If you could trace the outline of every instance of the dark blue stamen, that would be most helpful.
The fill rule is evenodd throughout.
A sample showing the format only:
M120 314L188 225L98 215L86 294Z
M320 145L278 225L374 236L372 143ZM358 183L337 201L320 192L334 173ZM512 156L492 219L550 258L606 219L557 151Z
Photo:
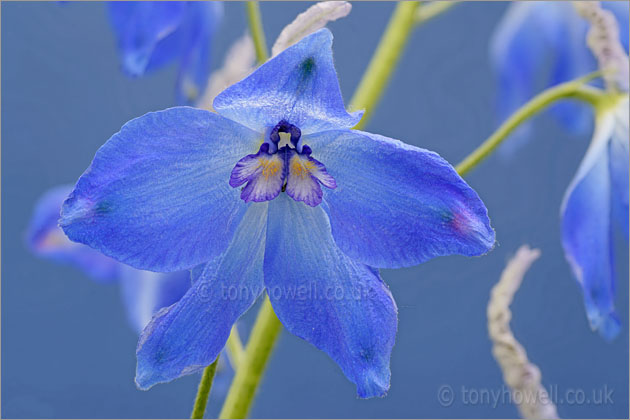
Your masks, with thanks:
M312 153L312 149L307 145L303 145L302 148L302 150L300 154L303 155L310 156Z
M280 140L279 133L286 133L290 134L290 141L296 146L301 136L301 130L296 126L291 124L284 120L281 120L272 130L270 134L270 139L273 143L277 144Z

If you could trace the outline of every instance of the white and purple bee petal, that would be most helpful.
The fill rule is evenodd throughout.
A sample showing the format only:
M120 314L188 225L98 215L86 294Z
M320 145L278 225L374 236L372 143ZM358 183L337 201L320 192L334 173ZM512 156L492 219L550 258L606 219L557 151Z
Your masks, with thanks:
M238 187L247 183L241 192L241 198L246 202L262 202L271 200L276 197L281 192L285 177L285 163L283 157L280 153L269 154L269 143L263 143L258 153L247 156L238 161L231 174L229 184L233 187Z
M305 145L302 150L302 153L298 153L292 150L287 150L287 178L286 191L288 195L297 201L301 201L312 207L319 205L321 203L323 194L320 183L329 189L333 189L337 187L335 180L326 170L325 166L320 162L310 157L311 151L310 147Z

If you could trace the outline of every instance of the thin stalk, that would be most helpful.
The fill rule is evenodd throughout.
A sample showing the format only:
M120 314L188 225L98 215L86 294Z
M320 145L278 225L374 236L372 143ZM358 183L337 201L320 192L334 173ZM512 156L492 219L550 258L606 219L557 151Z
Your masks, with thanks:
M365 110L364 116L355 128L360 129L364 127L374 111L376 104L380 99L399 60L403 50L415 25L415 16L420 3L416 1L405 1L397 3L396 7L387 27L350 103L350 110Z
M242 360L243 355L244 351L241 339L237 328L235 323L232 328L230 335L226 344L228 356L233 369L236 371L239 367Z
M264 63L268 58L268 52L262 22L261 14L259 4L257 1L249 1L246 3L248 22L255 49L256 56L259 63Z
M205 368L201 380L199 384L196 398L191 416L191 419L202 419L204 416L210 391L212 386L213 379L215 375L219 357L212 363L212 364Z
M458 173L462 176L468 173L482 161L486 158L521 124L558 100L570 98L584 101L596 106L604 100L607 95L598 89L583 85L589 80L599 75L599 73L591 75L558 85L548 89L539 94L525 104L510 116L492 135L455 167Z
M458 1L433 1L429 3L423 3L416 13L415 20L416 25L419 25L442 14L447 11L451 8L459 3Z
M221 411L218 417L224 419L239 419L246 418L251 407L254 397L275 343L281 330L282 326L275 314L268 297L266 295L254 325L239 368L236 373Z

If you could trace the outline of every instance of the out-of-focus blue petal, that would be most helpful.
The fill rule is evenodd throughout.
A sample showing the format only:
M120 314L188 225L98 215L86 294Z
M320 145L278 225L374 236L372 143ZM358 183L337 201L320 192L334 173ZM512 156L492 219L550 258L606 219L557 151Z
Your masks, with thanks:
M179 301L191 286L190 272L186 270L170 273L158 273L136 269L122 265L120 281L122 294L127 310L127 314L130 324L139 334L149 322L154 314L161 309L169 306Z
M337 189L325 191L324 200L327 204L335 241L342 251L352 258L374 267L391 268L415 265L437 256L455 254L480 255L490 250L495 242L495 234L490 225L486 208L477 194L455 171L451 165L435 153L405 144L399 141L361 131L339 130L304 137L304 143L311 146L314 158L325 164L329 174L336 180Z
M137 359L136 384L142 389L147 389L158 383L167 382L181 376L197 372L213 362L225 345L233 324L253 303L263 290L263 258L265 251L265 240L267 221L267 203L255 203L250 205L238 228L230 245L222 256L219 264L213 262L208 265L200 277L179 302L159 312L145 329L140 338L137 349Z
M490 43L490 62L494 72L498 79L498 89L497 102L499 119L503 121L529 99L533 97L536 91L536 71L541 68L544 63L549 50L548 39L550 35L554 35L553 28L557 26L558 12L555 7L547 7L541 2L517 2L511 4L493 34ZM519 144L523 144L530 131L530 125L521 125L518 131L513 134L509 142L505 143L509 149L503 148L506 153L511 153L517 148ZM546 8L550 14L544 13Z
M26 235L27 243L32 252L39 256L74 265L83 271L92 278L99 281L111 281L115 279L119 272L120 263L87 246L70 241L58 225L61 205L72 189L72 185L64 185L53 188L45 193L36 204Z
M577 14L570 2L554 1L542 1L538 2L518 2L511 4L494 33L490 45L490 56L493 69L499 79L498 94L498 117L503 120L538 92L547 87L568 81L597 70L597 63L586 44L588 25L586 21ZM551 107L550 111L571 133L578 134L590 131L593 125L592 111L589 106L576 102L564 101ZM621 41L628 52L628 2L611 2L602 2L603 7L612 11L619 22ZM508 142L501 146L501 153L511 154L526 141L530 131L529 123L519 128ZM549 59L551 65L550 74L544 75L542 71Z
M186 2L166 1L149 1L145 2L135 1L110 1L109 5L110 19L117 38L123 68L130 76L139 76L144 74L149 68L151 61L153 67L160 66L172 59L180 53L177 49L182 47L181 43L175 48L158 48L158 44L176 31L185 15L188 6Z
M214 379L212 385L212 391L209 397L210 404L214 403L218 405L222 403L228 391L234 376L235 370L229 361L229 357L227 356L225 351L223 351L220 357Z
M570 2L540 2L538 7L548 13L555 13L554 17L557 35L549 39L552 50L552 70L550 79L546 87L556 85L580 77L597 70L598 66L595 58L586 43L589 26L585 19L579 16ZM593 123L593 117L592 108L587 104L575 101L563 101L551 107L550 111L572 134L579 134L592 131ZM606 1L601 3L602 7L613 12L619 25L620 33L620 40L628 53L628 26L629 2ZM555 12L549 11L555 8Z
M348 114L344 106L332 57L332 33L327 29L321 29L298 42L264 64L244 80L229 87L217 96L214 101L214 109L220 114L260 132L270 129L282 120L298 127L305 134L331 129L348 128L353 126L361 119L362 111Z
M230 172L236 161L254 149L259 135L240 125L207 111L184 107L178 107L144 115L129 122L100 148L91 165L78 181L74 190L63 206L61 225L70 239L86 244L136 268L157 271L174 271L191 268L222 253L229 243L246 206L239 198L239 191L231 188L228 183Z
M630 188L629 177L629 139L630 135L629 122L629 103L627 97L615 113L615 125L610 144L610 163L611 179L613 190L612 210L615 217L621 223L623 233L628 237L629 211L629 192Z
M176 86L178 102L187 102L200 94L206 86L210 69L210 44L224 12L222 2L211 1L187 2L115 2L109 2L110 18L116 35L123 68L128 75L140 76L147 72L160 68L177 58L180 62Z
M558 2L542 3L538 6L541 11L535 19L541 19L540 15L553 9L554 22L549 22L555 26L555 36L548 36L547 43L547 55L551 55L551 75L541 89L566 82L594 71L597 69L597 63L586 43L588 25L586 21L578 15L571 2ZM560 122L564 127L574 134L579 134L591 131L593 122L591 107L581 102L573 101L563 101L552 106L550 111ZM534 75L534 80L541 75L540 71ZM542 50L540 54L546 54Z
M283 194L269 203L269 218L264 266L265 283L272 305L279 319L290 332L306 340L328 354L341 368L346 376L356 384L359 397L364 398L384 395L389 387L390 375L389 362L397 328L397 309L392 296L376 271L347 257L334 243L330 234L330 227L325 212L319 207L310 207Z
M203 92L208 82L211 66L210 59L211 44L215 33L223 14L223 3L215 1L189 1L187 15L179 31L183 32L180 36L177 32L173 37L179 36L184 38L186 44L182 46L182 55L177 80L177 89L178 101L182 103L195 101ZM164 43L168 42L167 38Z
M611 245L611 189L608 152L609 140L613 127L613 118L607 116L598 122L593 141L566 193L561 211L562 219L562 240L566 256L583 291L587 315L592 328L598 331L606 339L613 339L620 330L619 320L614 310L614 269Z

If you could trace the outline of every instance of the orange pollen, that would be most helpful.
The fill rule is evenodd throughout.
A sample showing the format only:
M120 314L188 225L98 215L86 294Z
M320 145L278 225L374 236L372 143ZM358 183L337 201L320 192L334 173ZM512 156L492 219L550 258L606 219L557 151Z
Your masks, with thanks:
M280 167L279 162L269 159L260 159L258 167L262 167L262 174L267 180L271 177L276 175Z
M311 170L315 167L313 163L309 161L302 163L300 159L294 159L291 165L291 174L295 176L299 177L303 179L310 176Z

